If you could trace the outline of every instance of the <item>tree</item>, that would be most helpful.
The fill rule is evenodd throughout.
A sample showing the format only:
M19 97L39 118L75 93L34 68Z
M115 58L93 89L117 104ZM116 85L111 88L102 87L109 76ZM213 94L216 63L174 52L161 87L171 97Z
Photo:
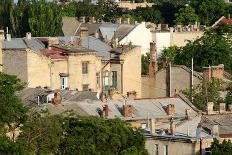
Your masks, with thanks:
M200 18L200 22L203 24L209 25L212 24L221 17L225 13L225 9L226 5L224 0L191 0L190 2L190 6L191 6L195 9L197 14Z
M228 140L222 140L224 141L220 144L218 140L216 139L215 138L211 146L212 154L213 155L223 155L221 154L226 155L231 155L232 149L232 144L230 140L226 141Z
M29 26L33 36L40 36L38 37L47 36L57 36L62 35L62 23L60 7L55 3L53 2L47 2L44 0L33 0L29 8L29 12L28 19Z
M186 46L182 48L180 52L176 55L175 59L175 63L178 64L185 65L189 67L191 66L191 59L194 58L194 69L198 71L201 71L204 66L223 64L225 65L225 69L230 72L232 71L232 46L231 48L232 42L231 43L232 37L232 26L227 24L221 24L218 28L214 29L211 29L205 32L204 36L194 41L190 41Z
M148 75L149 71L149 67L148 69L150 60L150 54L148 53L144 54L141 56L141 66L142 68L141 69L142 75Z
M1 126L5 124L7 124L10 128L12 124L12 123L18 125L24 122L26 118L26 113L27 109L23 106L21 100L17 97L15 93L18 91L22 90L23 86L21 83L20 79L19 79L15 76L8 75L1 72L0 73L0 124Z
M181 24L185 25L194 24L194 23L199 21L198 17L195 13L195 11L191 6L187 6L187 7L179 9L178 13L175 14L176 20L176 24Z
M216 79L212 79L212 81L203 81L199 84L195 86L194 86L193 90L189 89L183 90L182 93L188 97L191 102L192 99L192 103L199 109L203 111L207 110L206 109L206 106L208 102L214 102L215 109L218 109L220 101L221 103L223 99L220 96L219 91L221 88L222 81Z
M52 116L50 115L45 114L45 116L33 117L28 117L30 118L26 121L21 129L23 131L19 137L18 136L17 144L18 144L22 147L26 154L55 154L59 152L59 150L58 150L61 139L63 135L62 120L63 120L61 116L57 115Z
M128 154L126 153L135 154L147 154L147 151L145 149L145 139L143 135L141 130L132 128L127 124L123 121L119 119L109 119L105 120L100 118L94 117L85 117L75 116L71 117L65 118L64 127L65 131L65 135L62 140L60 147L61 154L71 154L69 155L76 154Z
M103 19L105 21L111 21L111 20L116 18L117 17L119 13L118 4L117 4L112 0L98 0L97 7L97 9L100 14L99 19Z

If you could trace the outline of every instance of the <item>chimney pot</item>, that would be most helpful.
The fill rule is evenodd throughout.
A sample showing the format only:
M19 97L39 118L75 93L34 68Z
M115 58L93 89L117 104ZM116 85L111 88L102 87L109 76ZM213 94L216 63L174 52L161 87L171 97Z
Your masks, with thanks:
M30 40L31 38L31 34L32 33L28 32L26 34L26 39Z
M54 97L52 101L52 102L54 105L58 105L61 104L62 96L61 98L61 93L60 92L56 92L54 93Z
M214 113L214 112L213 108L214 104L213 102L208 102L207 105L207 114L209 115Z
M127 92L127 98L135 100L133 99L136 99L137 93L134 91L130 91L132 92Z
M172 115L175 114L175 109L173 104L168 104L167 107L167 113L168 115Z
M88 35L88 28L86 27L81 27L80 30L80 37L83 38L88 37L89 33Z
M220 103L220 107L219 112L221 113L225 113L226 111L226 103Z

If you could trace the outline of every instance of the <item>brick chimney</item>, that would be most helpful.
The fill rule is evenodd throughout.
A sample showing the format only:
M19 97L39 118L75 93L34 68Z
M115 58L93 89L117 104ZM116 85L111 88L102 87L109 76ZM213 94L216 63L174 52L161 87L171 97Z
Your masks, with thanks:
M220 103L220 107L219 110L220 114L227 112L226 111L226 103Z
M173 135L174 136L176 132L176 127L174 123L174 118L171 118L170 121L170 131L171 135Z
M186 118L187 120L191 120L192 118L191 114L190 109L187 109L185 110L186 114Z
M149 77L153 77L151 78L155 77L155 74L158 68L157 61L157 55L156 44L155 42L151 42L150 45L150 57L149 72Z
M127 98L131 99L135 100L133 99L136 99L137 94L136 91L129 91L131 92L127 92Z
M214 104L213 102L208 102L207 105L207 114L210 115L214 113L214 112L213 108Z
M168 104L167 107L167 111L166 111L168 115L172 115L175 114L175 109L173 104Z
M109 109L107 103L105 106L104 104L103 110L104 116L107 117L108 117L109 113Z
M204 80L210 80L211 78L222 79L224 76L224 66L225 65L221 64L217 66L203 67L203 76Z
M57 105L61 104L62 97L60 92L55 92L54 94L54 98L52 100L52 104Z
M89 33L88 35L88 28L86 27L81 27L80 30L80 37L83 38L88 37Z
M123 116L126 117L132 117L133 113L132 105L127 105L125 101L125 104L123 106Z

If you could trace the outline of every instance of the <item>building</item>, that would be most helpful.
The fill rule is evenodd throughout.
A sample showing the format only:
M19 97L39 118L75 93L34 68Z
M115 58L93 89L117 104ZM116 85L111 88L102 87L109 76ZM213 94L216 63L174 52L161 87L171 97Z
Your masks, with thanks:
M226 3L232 3L232 0L225 0Z
M119 46L112 48L100 40L87 35L86 34L84 29L80 37L40 38L32 38L29 32L25 38L9 38L3 41L1 64L2 63L2 71L8 74L16 75L25 83L27 87L35 88L36 87L47 87L53 89L65 89L85 91L106 92L109 88L113 88L119 91L120 93L125 94L130 91L136 91L138 96L141 97L141 65L141 49L137 46ZM129 71L133 74L128 74Z
M217 20L211 27L213 28L218 27L220 24L225 23L223 24L228 24L232 25L232 18L229 17L227 18L223 16Z
M106 23L102 22L102 23L99 22L93 17L90 18L88 24L85 17L81 17L79 23L75 25L76 24L72 24L75 23L76 19L75 18L71 19L66 17L64 18L63 19L63 30L65 35L81 36L80 35L81 29L86 29L88 30L88 34L89 36L93 36L112 46L112 43L115 42L119 45L129 45L140 46L142 51L142 54L149 52L149 45L152 40L152 37L150 31L146 26L145 22L133 24L132 25L129 18L124 19L120 18L117 19L116 23ZM72 30L72 34L68 32Z

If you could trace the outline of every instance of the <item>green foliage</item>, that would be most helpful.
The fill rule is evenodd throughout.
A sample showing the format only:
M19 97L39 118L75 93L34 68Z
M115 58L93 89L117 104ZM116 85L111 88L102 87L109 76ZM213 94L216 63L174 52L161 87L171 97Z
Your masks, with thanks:
M175 59L176 55L180 52L181 49L179 47L175 46L171 46L169 47L164 49L161 54L158 58L158 63L160 68L162 66L165 61L165 63L167 62L171 62L173 64L175 63Z
M187 7L179 9L178 13L175 14L176 19L176 23L179 24L187 25L191 24L195 24L194 23L199 21L199 19L197 15L196 16L195 11L191 6L187 6Z
M140 130L136 130L131 128L124 122L119 119L113 119L105 120L95 117L76 117L66 118L65 124L64 122L65 134L66 135L63 139L61 145L60 143L60 148L61 154L71 154L69 155L76 154L124 154L130 152L129 154L148 154L144 148L144 142L145 140Z
M221 88L222 82L216 79L211 80L213 81L204 81L201 83L195 86L194 86L193 90L189 89L182 91L182 93L188 97L191 102L192 99L192 103L199 109L203 111L207 110L206 109L206 106L208 102L214 102L214 106L216 110L217 109L219 108L219 103L223 100L220 96L219 91Z
M195 9L197 14L200 18L200 22L203 24L209 25L212 24L221 17L225 13L226 5L224 0L191 0L190 5Z
M226 105L231 104L232 104L232 82L230 82L227 88L227 94L225 100L225 102L228 104Z
M99 14L99 19L103 19L105 21L110 21L118 16L119 13L118 6L113 0L98 0L97 6L97 10L100 15Z
M227 140L222 140L224 141L220 144L218 140L216 139L214 139L214 141L211 146L212 151L212 155L231 155L232 149L232 144L230 140L226 141Z
M191 66L191 59L194 58L194 69L198 71L202 71L202 67L212 65L224 64L226 70L231 72L232 70L232 50L231 43L232 45L231 39L232 39L231 35L232 31L232 26L223 24L221 25L215 29L211 29L205 32L204 36L194 41L190 41L186 46L182 48L175 58L175 63L178 64L185 65L189 67Z
M76 12L77 14L78 3L74 2L70 2L70 3L62 5L61 8L62 9L61 13L62 17L65 16L71 17L75 17L77 15Z
M35 36L58 36L62 34L62 28L61 30L62 25L61 20L62 22L60 8L56 3L52 2L47 2L44 0L33 0L33 1L29 8L29 16L28 21L30 29L34 37Z
M141 71L142 73L140 74L144 75L148 75L149 71L149 67L148 69L150 60L150 54L148 53L144 54L141 56Z
M63 134L62 121L61 117L56 115L54 116L48 116L50 115L43 117L30 118L24 123L22 128L20 129L23 131L19 137L17 141L18 144L23 147L24 151L28 153L29 154L46 154L57 153L61 138Z
M15 95L16 91L20 91L23 87L23 86L20 81L16 76L11 76L0 72L0 124L6 124L10 125L11 123L15 123L19 124L25 121L26 115L25 116L26 109L22 104L20 99Z
M25 154L22 152L24 152L20 146L21 145L19 145L16 143L8 139L7 137L3 136L0 135L0 153L1 155L16 154L21 155Z

